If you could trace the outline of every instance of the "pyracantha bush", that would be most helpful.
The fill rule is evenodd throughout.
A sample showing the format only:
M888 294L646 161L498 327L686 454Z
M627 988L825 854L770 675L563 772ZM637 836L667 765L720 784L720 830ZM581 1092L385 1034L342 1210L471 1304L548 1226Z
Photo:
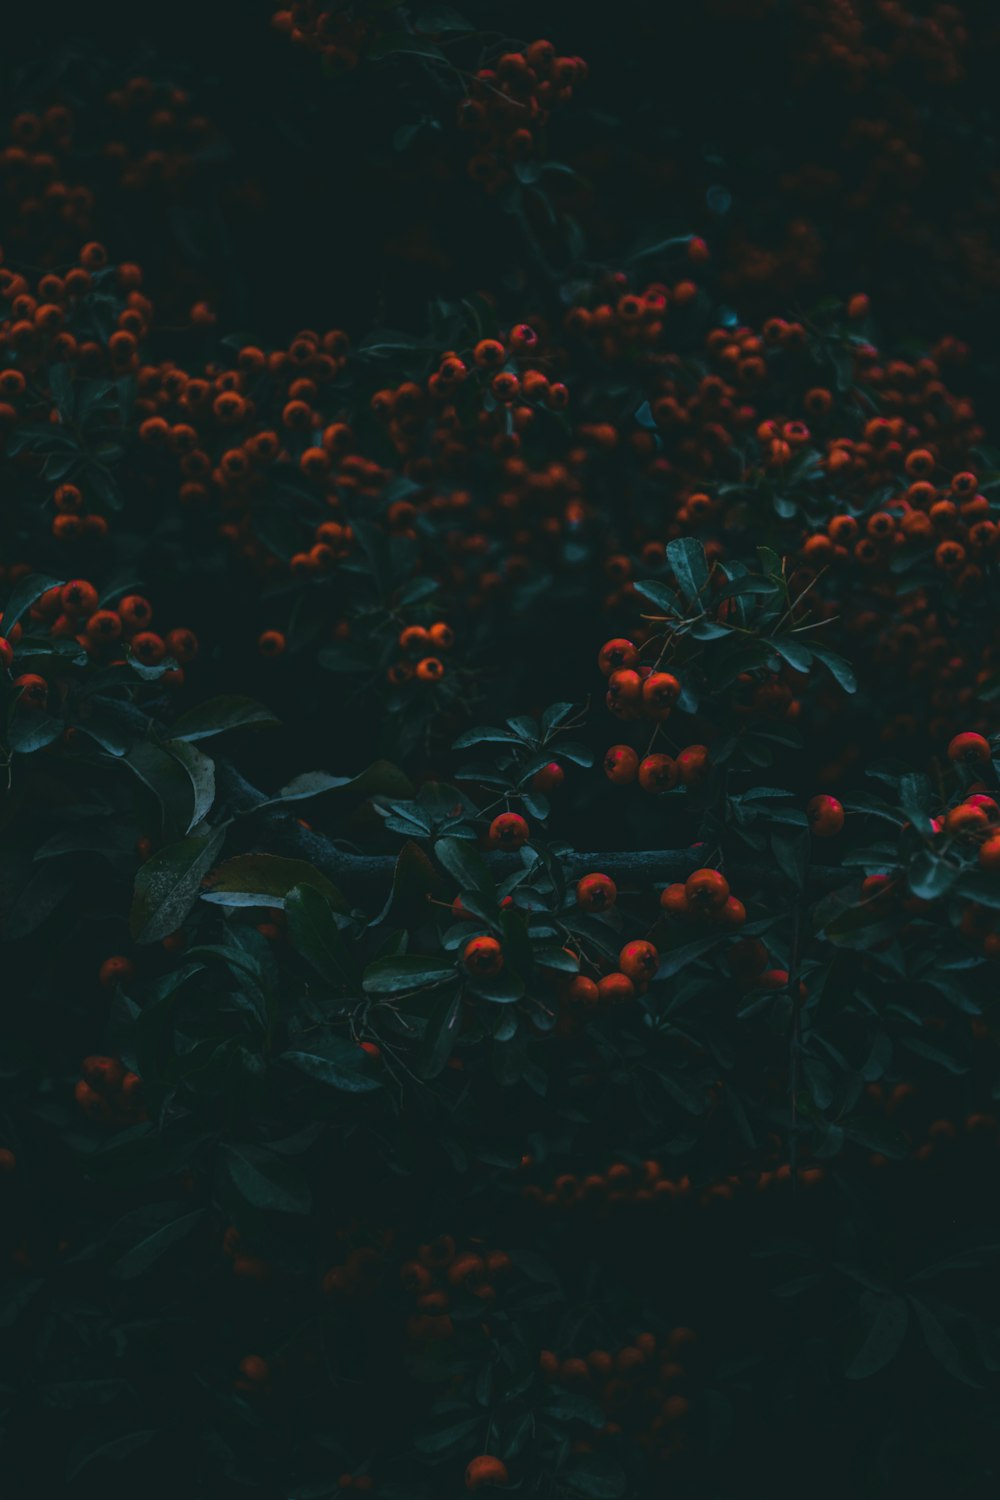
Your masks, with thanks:
M91 1494L128 1481L147 1494L325 1500L343 1489L420 1500L485 1488L608 1500L802 1483L873 1496L932 1477L977 1495L995 1439L1000 1327L991 1183L999 1147L996 987L1000 950L1000 460L991 445L988 361L948 328L965 294L897 333L913 270L887 275L888 246L930 240L897 195L922 172L924 120L901 100L915 76L948 131L982 21L975 7L736 5L705 6L712 27L788 58L803 111L833 111L809 164L783 135L780 202L753 193L693 200L684 132L656 159L670 113L636 112L644 150L602 105L622 82L575 56L576 33L518 42L485 5L469 20L438 7L305 4L238 18L275 71L282 160L326 171L336 122L352 121L361 168L342 182L344 252L383 268L425 260L441 284L337 297L286 263L237 319L231 268L255 264L253 235L227 249L191 238L225 148L239 164L260 130L240 87L173 83L159 68L69 67L16 109L0 159L7 214L0 267L0 673L3 1100L0 1104L6 1470L13 1493ZM265 162L215 207L243 229L280 199L280 171ZM385 194L411 177L422 208L387 240ZM978 199L961 250L991 284ZM813 218L807 202L832 153L843 166ZM669 201L656 209L629 184L656 178ZM283 316L300 280L310 325Z

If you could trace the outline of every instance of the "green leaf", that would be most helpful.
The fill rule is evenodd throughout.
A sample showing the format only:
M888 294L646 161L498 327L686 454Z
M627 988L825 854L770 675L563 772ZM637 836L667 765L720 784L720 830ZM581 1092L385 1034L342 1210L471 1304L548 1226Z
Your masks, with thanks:
M198 1209L161 1227L124 1253L111 1268L111 1274L121 1279L128 1280L140 1275L159 1259L171 1246L188 1236L205 1215L205 1209Z
M857 690L857 681L855 673L850 663L837 654L824 647L812 644L811 649L814 656L825 665L839 685L849 694L854 694Z
M309 886L323 895L335 910L344 911L346 904L341 894L322 873L306 861L259 853L237 855L221 864L212 873L210 888L201 893L204 900L227 906L272 906L283 907L288 893L298 886Z
M810 840L807 832L800 833L774 833L770 840L771 848L779 867L796 888L800 888L804 885L807 871L810 848Z
M213 736L234 729L256 724L278 724L278 720L264 705L249 697L234 695L218 697L196 706L181 715L172 728L172 738L176 740L193 741Z
M859 1348L844 1370L848 1379L856 1380L868 1378L886 1366L895 1356L903 1343L909 1324L909 1315L906 1301L900 1296L885 1296L872 1292L866 1292L861 1295L859 1306L866 1323L865 1331Z
M161 940L179 928L198 897L202 880L211 868L224 843L225 831L219 828L201 837L189 836L156 853L142 865L136 877L130 919L130 933L136 942L149 943Z
M307 1214L311 1207L311 1192L300 1171L291 1161L274 1156L255 1146L238 1146L223 1145L220 1150L221 1162L229 1181L240 1197L253 1208L289 1214Z
M100 1459L118 1462L145 1445L156 1435L155 1429L146 1429L122 1435L93 1447L89 1438L71 1450L66 1472L66 1482L72 1482L94 1461Z
M12 590L7 603L2 612L0 623L0 632L7 638L13 627L27 610L49 589L61 586L65 580L39 574L31 574L18 582Z
M781 657L797 672L808 672L812 663L813 653L806 647L789 636L771 638L768 642Z
M723 935L717 932L702 936L692 941L675 948L663 955L655 976L656 981L671 977L712 949L718 946Z
M610 1459L600 1454L593 1453L574 1457L571 1467L565 1471L565 1483L570 1492L591 1500L616 1500L625 1493L625 1476L619 1467Z
M368 1092L381 1087L380 1080L370 1072L367 1056L360 1047L338 1037L326 1037L317 1051L309 1052L295 1050L283 1053L280 1059L318 1082L346 1092Z
M647 580L637 582L634 586L634 592L646 599L667 616L679 615L680 611L679 602L675 593L659 582Z
M920 850L910 863L907 873L907 883L913 895L926 900L935 900L947 893L959 875L958 869L930 850Z
M507 729L485 726L467 731L458 737L451 746L453 750L463 749L482 744L497 743L518 746L522 743L520 737L516 735Z
M434 853L439 862L458 884L463 902L471 912L484 918L495 917L498 907L495 885L485 861L470 841L451 838L441 838L434 844Z
M351 984L357 973L357 966L346 940L337 925L329 902L313 885L296 885L285 895L284 902L289 936L294 947L307 960L326 982L335 987Z
M709 572L702 544L689 536L670 541L667 546L667 561L683 593L690 602L696 602L708 582Z
M192 810L185 831L186 835L203 820L211 810L215 796L215 767L212 759L194 747L182 741L169 741L165 747L184 768L190 778L193 795Z
M454 964L440 959L433 959L412 955L401 955L374 960L364 972L363 987L365 993L383 995L407 993L426 986L437 984L455 976Z
M460 1028L461 1012L459 990L455 989L452 993L444 993L436 1000L428 1018L417 1059L416 1069L420 1077L430 1079L440 1075L452 1053Z
M320 771L301 773L277 791L266 805L289 801L305 800L320 795L325 792L349 785L358 778L336 776Z
M928 1350L941 1366L958 1381L977 1390L981 1388L980 1382L974 1379L967 1369L962 1354L936 1315L926 1303L910 1295L909 1300L916 1314Z

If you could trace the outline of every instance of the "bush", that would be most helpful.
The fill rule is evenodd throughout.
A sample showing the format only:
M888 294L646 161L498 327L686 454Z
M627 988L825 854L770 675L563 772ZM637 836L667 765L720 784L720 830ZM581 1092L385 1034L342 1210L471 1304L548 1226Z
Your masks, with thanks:
M306 4L211 17L172 77L166 23L149 21L155 65L73 48L45 75L26 70L0 161L9 216L0 279L2 530L4 1078L0 1155L8 1345L6 1463L16 1493L101 1493L130 1474L146 1494L321 1500L343 1488L414 1500L488 1487L586 1497L717 1494L791 1481L874 1496L929 1477L964 1496L983 1494L1000 1364L996 1215L985 1193L1000 1142L994 989L1000 946L1000 641L995 610L1000 464L984 420L996 378L966 303L974 264L985 330L992 319L990 148L970 150L955 181L941 143L969 132L969 90L996 46L977 7L711 6L679 25L678 97L663 99L631 32L602 45L592 20L549 18L564 51L479 4L470 19L434 7ZM718 66L730 92L716 144L692 138L687 106ZM232 45L235 26L270 80L271 149ZM307 231L333 157L335 216L318 242ZM926 200L908 208L895 193L926 173ZM752 51L718 63L707 34Z

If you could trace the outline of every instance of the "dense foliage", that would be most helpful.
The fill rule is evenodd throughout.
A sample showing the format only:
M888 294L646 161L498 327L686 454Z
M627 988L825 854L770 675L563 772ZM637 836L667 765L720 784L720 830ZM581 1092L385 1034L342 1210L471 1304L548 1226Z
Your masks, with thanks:
M1000 956L1000 453L990 445L1000 176L984 84L997 51L996 22L978 5L713 0L684 21L628 6L615 32L595 13L299 0L144 20L148 45L98 12L89 40L39 58L37 38L17 38L0 159L0 705L3 753L0 1157L4 1467L10 1492L319 1500L352 1488L391 1500L436 1500L480 1487L597 1500L803 1489L874 1496L931 1482L958 1497L994 1493L1000 1341L996 981Z

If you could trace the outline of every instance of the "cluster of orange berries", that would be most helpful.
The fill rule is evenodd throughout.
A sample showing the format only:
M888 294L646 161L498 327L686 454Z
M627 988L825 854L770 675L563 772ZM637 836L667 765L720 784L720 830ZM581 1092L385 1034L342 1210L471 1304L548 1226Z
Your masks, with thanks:
M554 381L530 362L544 352L544 342L539 329L527 322L512 325L505 334L478 340L465 356L452 349L441 354L437 369L427 380L427 396L445 404L444 416L453 417L452 409L458 390L472 377L501 409L510 408L515 429L529 425L532 405L562 412L569 403L569 391L563 383ZM398 440L413 436L423 402L423 390L414 382L405 382L394 389L381 389L372 399L372 410L390 422L390 433L403 453L408 446ZM481 419L481 424L486 430L490 425Z
M458 106L457 118L460 129L468 134L475 151L468 164L469 177L494 192L510 179L511 169L537 155L540 133L545 129L553 109L570 102L574 89L587 78L587 64L579 57L560 56L551 42L540 38L521 51L503 53L492 67L479 68L472 81L467 95Z
M699 923L713 923L731 931L738 931L746 921L745 904L730 894L729 883L721 871L711 868L701 868L691 873L683 883L678 882L667 885L660 894L660 908L669 916Z
M120 1058L94 1055L84 1058L81 1066L82 1076L75 1085L74 1096L77 1104L87 1117L116 1128L122 1128L146 1118L141 1079L136 1073L128 1071Z
M636 939L625 944L618 955L617 968L610 968L595 980L583 974L573 976L561 975L559 981L560 994L570 1006L591 1010L597 1007L612 1007L620 1005L646 993L657 972L660 960L658 950L648 940ZM608 877L596 875L585 877L581 884L598 881L608 881Z
M539 1368L547 1381L570 1389L589 1393L604 1409L606 1421L593 1440L612 1439L625 1434L659 1459L668 1459L683 1447L683 1438L678 1429L690 1412L687 1374L682 1360L698 1338L689 1327L676 1327L660 1340L648 1330L638 1333L627 1344L615 1350L596 1348L586 1354L561 1358L552 1350L540 1351ZM573 1445L576 1452L590 1451L591 1441L578 1441Z
M41 256L48 265L68 242L88 233L95 201L91 187L67 180L71 176L68 158L73 143L74 117L69 107L56 103L39 114L25 111L12 118L8 128L8 141L0 153L0 185L7 216L6 244L15 246L22 252Z
M68 258L71 243L93 230L99 200L94 186L100 176L92 164L96 152L116 174L116 186L127 191L146 187L171 188L189 178L216 132L206 116L194 108L186 90L136 74L104 97L111 117L104 122L104 138L97 144L79 138L77 118L72 108L61 101L39 111L25 110L14 116L7 129L8 142L0 152L0 186L7 212L6 246L15 247L27 259L47 267Z
M745 1171L696 1187L687 1173L674 1178L665 1174L663 1162L650 1158L634 1168L623 1162L614 1163L603 1173L589 1173L582 1176L571 1173L558 1174L547 1189L532 1183L521 1189L524 1198L546 1208L565 1208L586 1205L600 1208L688 1199L702 1208L718 1201L728 1201L738 1193L750 1189L761 1191L791 1183L793 1171L787 1162L781 1162L772 1169ZM825 1178L821 1167L801 1167L796 1170L799 1183L806 1187L815 1186Z
M487 1306L497 1298L497 1280L502 1281L512 1270L512 1260L506 1251L489 1249L480 1241L472 1241L466 1249L460 1250L453 1236L445 1235L419 1246L415 1257L405 1262L400 1269L400 1279L405 1290L413 1299L414 1312L407 1317L407 1336L416 1341L451 1337L454 1330L450 1313L456 1301L471 1295Z
M132 191L154 185L175 185L195 171L197 153L202 152L214 133L210 119L193 107L188 91L138 74L130 78L123 87L109 91L106 100L115 117L113 135L102 147L103 157L119 170L119 187Z
M929 549L937 568L952 576L957 588L979 587L984 581L983 564L993 557L1000 546L1000 530L991 518L992 507L987 497L979 492L977 475L965 469L939 485L931 478L938 465L932 449L920 446L906 456L903 469L911 481L902 492L866 515L839 514L829 519L824 530L809 534L802 546L801 559L813 569L854 561L866 569L888 570L893 556L906 546ZM872 419L865 431L881 423L880 432L886 429L885 419ZM835 452L847 453L846 447L840 445Z
M656 347L664 332L664 320L670 310L688 307L697 300L699 289L697 283L688 276L670 284L659 281L647 283L639 290L629 290L626 274L618 272L608 278L608 298L592 305L576 304L563 315L566 333L582 336L598 349L603 359L612 364L629 354L633 355L644 346ZM687 242L685 254L691 266L699 266L708 261L710 254L706 241L693 235Z
M658 725L666 721L682 692L681 683L674 674L640 663L638 645L623 636L606 641L599 654L598 665L607 680L606 706L617 718L627 721L646 719ZM630 746L618 744L608 748L603 761L605 774L616 786L637 782L644 791L654 795L671 790L678 785L697 786L704 780L710 767L709 749L703 745L689 745L675 757L662 752L651 752L642 757Z
M148 332L153 312L152 303L139 291L143 275L137 266L126 264L104 277L121 294L115 327L103 345L89 324L84 331L83 306L95 287L96 278L108 268L108 254L103 244L92 240L81 247L75 263L59 274L53 271L39 273L33 280L23 273L0 265L0 294L7 306L0 327L0 357L4 366L0 373L0 428L9 429L25 419L29 410L33 421L43 412L56 427L61 420L54 401L46 399L33 377L52 364L69 364L81 375L124 375L138 368L138 340ZM74 323L81 327L80 338L71 330Z
M844 0L799 0L793 8L796 20L808 23L796 56L807 77L822 70L840 74L849 90L859 88L872 78L877 78L919 63L927 85L948 86L956 84L964 77L964 57L970 38L961 8L949 3L937 3L918 9L897 2L870 7Z
M387 678L391 685L400 686L414 678L421 683L434 684L445 676L445 667L439 654L449 652L455 644L455 632L446 621L437 621L426 627L414 624L403 628L398 639L399 650L407 654L387 669Z
M241 1248L242 1236L236 1227L231 1225L227 1227L223 1237L223 1251L232 1262L233 1274L238 1277L261 1281L267 1277L269 1270L268 1262L259 1257L248 1254Z
M325 69L335 74L351 71L357 66L370 29L368 21L354 11L331 9L315 0L297 0L291 6L274 11L271 24L278 33L300 49L319 54Z
M94 660L107 662L116 658L126 645L131 657L146 667L156 667L169 657L179 664L164 672L164 680L173 687L184 683L183 665L195 660L199 647L196 635L185 627L175 627L163 637L150 629L154 613L149 600L138 594L125 595L114 607L99 607L98 589L87 579L76 579L45 591L28 611L29 625L43 631L52 639L72 639ZM21 703L27 708L41 710L48 706L50 685L39 673L25 673L15 678L15 685L21 689ZM25 630L18 620L6 636L0 636L0 666L11 669Z

